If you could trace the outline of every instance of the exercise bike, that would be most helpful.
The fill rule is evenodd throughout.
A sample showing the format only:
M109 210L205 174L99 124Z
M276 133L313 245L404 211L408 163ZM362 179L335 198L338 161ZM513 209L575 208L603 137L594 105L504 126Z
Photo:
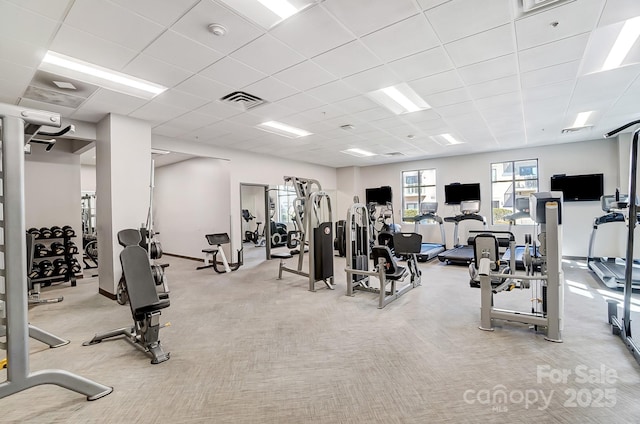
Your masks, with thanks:
M244 242L251 242L259 246L265 246L264 230L260 233L260 226L263 222L256 222L256 229L253 231L245 231L244 236ZM247 209L243 209L242 212L243 219L248 223L255 218Z

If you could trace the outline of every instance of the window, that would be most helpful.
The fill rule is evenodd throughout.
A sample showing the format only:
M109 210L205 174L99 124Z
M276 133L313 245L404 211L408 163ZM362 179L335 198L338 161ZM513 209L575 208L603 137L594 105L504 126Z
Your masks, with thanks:
M436 202L436 173L435 169L429 169L427 170L405 171L402 173L403 185L403 221L404 221L419 214L421 202Z
M528 200L530 194L538 191L538 163L537 159L494 163L491 165L492 185L492 224L508 224L510 215L514 214L518 223L527 224L532 224L533 222L528 215ZM518 199L527 199L526 201Z

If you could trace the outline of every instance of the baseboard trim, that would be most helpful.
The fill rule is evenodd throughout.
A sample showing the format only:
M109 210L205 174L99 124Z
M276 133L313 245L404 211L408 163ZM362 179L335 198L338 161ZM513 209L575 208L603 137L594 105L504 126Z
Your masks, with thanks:
M116 295L108 292L105 290L101 288L99 288L99 294L100 294L112 300L116 300Z

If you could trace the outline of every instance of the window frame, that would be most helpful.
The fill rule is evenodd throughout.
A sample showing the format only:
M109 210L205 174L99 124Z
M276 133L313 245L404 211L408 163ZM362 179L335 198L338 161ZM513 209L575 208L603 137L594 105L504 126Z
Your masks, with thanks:
M405 206L408 204L417 204L417 210L416 215L418 215L422 196L423 198L427 188L433 189L435 199L433 201L437 201L437 168L427 168L425 169L419 169L405 170L401 171L402 184L401 185L402 189L401 210L403 223L414 222L409 220L414 216L409 216L405 214L406 211ZM423 172L433 172L433 184L421 184ZM409 173L417 173L417 182L413 183L407 184L407 177L413 177L409 175ZM407 199L408 195L411 198Z
M496 222L496 216L495 209L511 209L511 213L515 213L515 200L519 192L524 191L539 192L540 187L539 158L530 158L528 159L523 159L493 162L490 165L491 179L491 221L492 225L506 225L505 222ZM494 207L494 185L500 183L509 183L511 187L510 195L512 196L512 206L508 207ZM528 176L521 176L516 172L519 168L517 164L531 162L535 161L536 174L532 177ZM522 190L517 190L517 183L522 181L535 181L535 191L526 189ZM494 165L501 165L510 171L504 173L503 176L498 176L494 169Z

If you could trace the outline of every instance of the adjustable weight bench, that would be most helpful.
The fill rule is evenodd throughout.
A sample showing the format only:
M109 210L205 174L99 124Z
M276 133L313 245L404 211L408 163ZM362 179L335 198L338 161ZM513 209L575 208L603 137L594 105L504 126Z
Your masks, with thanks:
M204 235L209 245L214 246L214 248L204 249L201 251L205 254L204 259L204 265L196 268L198 270L208 268L213 268L218 273L230 272L236 270L243 265L243 249L237 250L238 260L236 263L229 263L223 250L221 245L230 243L230 239L227 233L215 233ZM219 252L221 261L216 260ZM224 269L219 269L217 265L221 265ZM211 259L211 264L209 264L209 259Z
M158 364L169 359L169 352L164 353L159 340L159 331L161 327L159 321L162 310L170 305L169 299L160 300L156 291L154 280L146 251L138 245L129 245L120 253L120 260L127 285L128 298L134 322L132 326L117 329L101 334L97 334L89 341L82 344L86 346L96 344L106 339L122 335L126 336L129 341L146 352L150 353L152 357L151 364Z

